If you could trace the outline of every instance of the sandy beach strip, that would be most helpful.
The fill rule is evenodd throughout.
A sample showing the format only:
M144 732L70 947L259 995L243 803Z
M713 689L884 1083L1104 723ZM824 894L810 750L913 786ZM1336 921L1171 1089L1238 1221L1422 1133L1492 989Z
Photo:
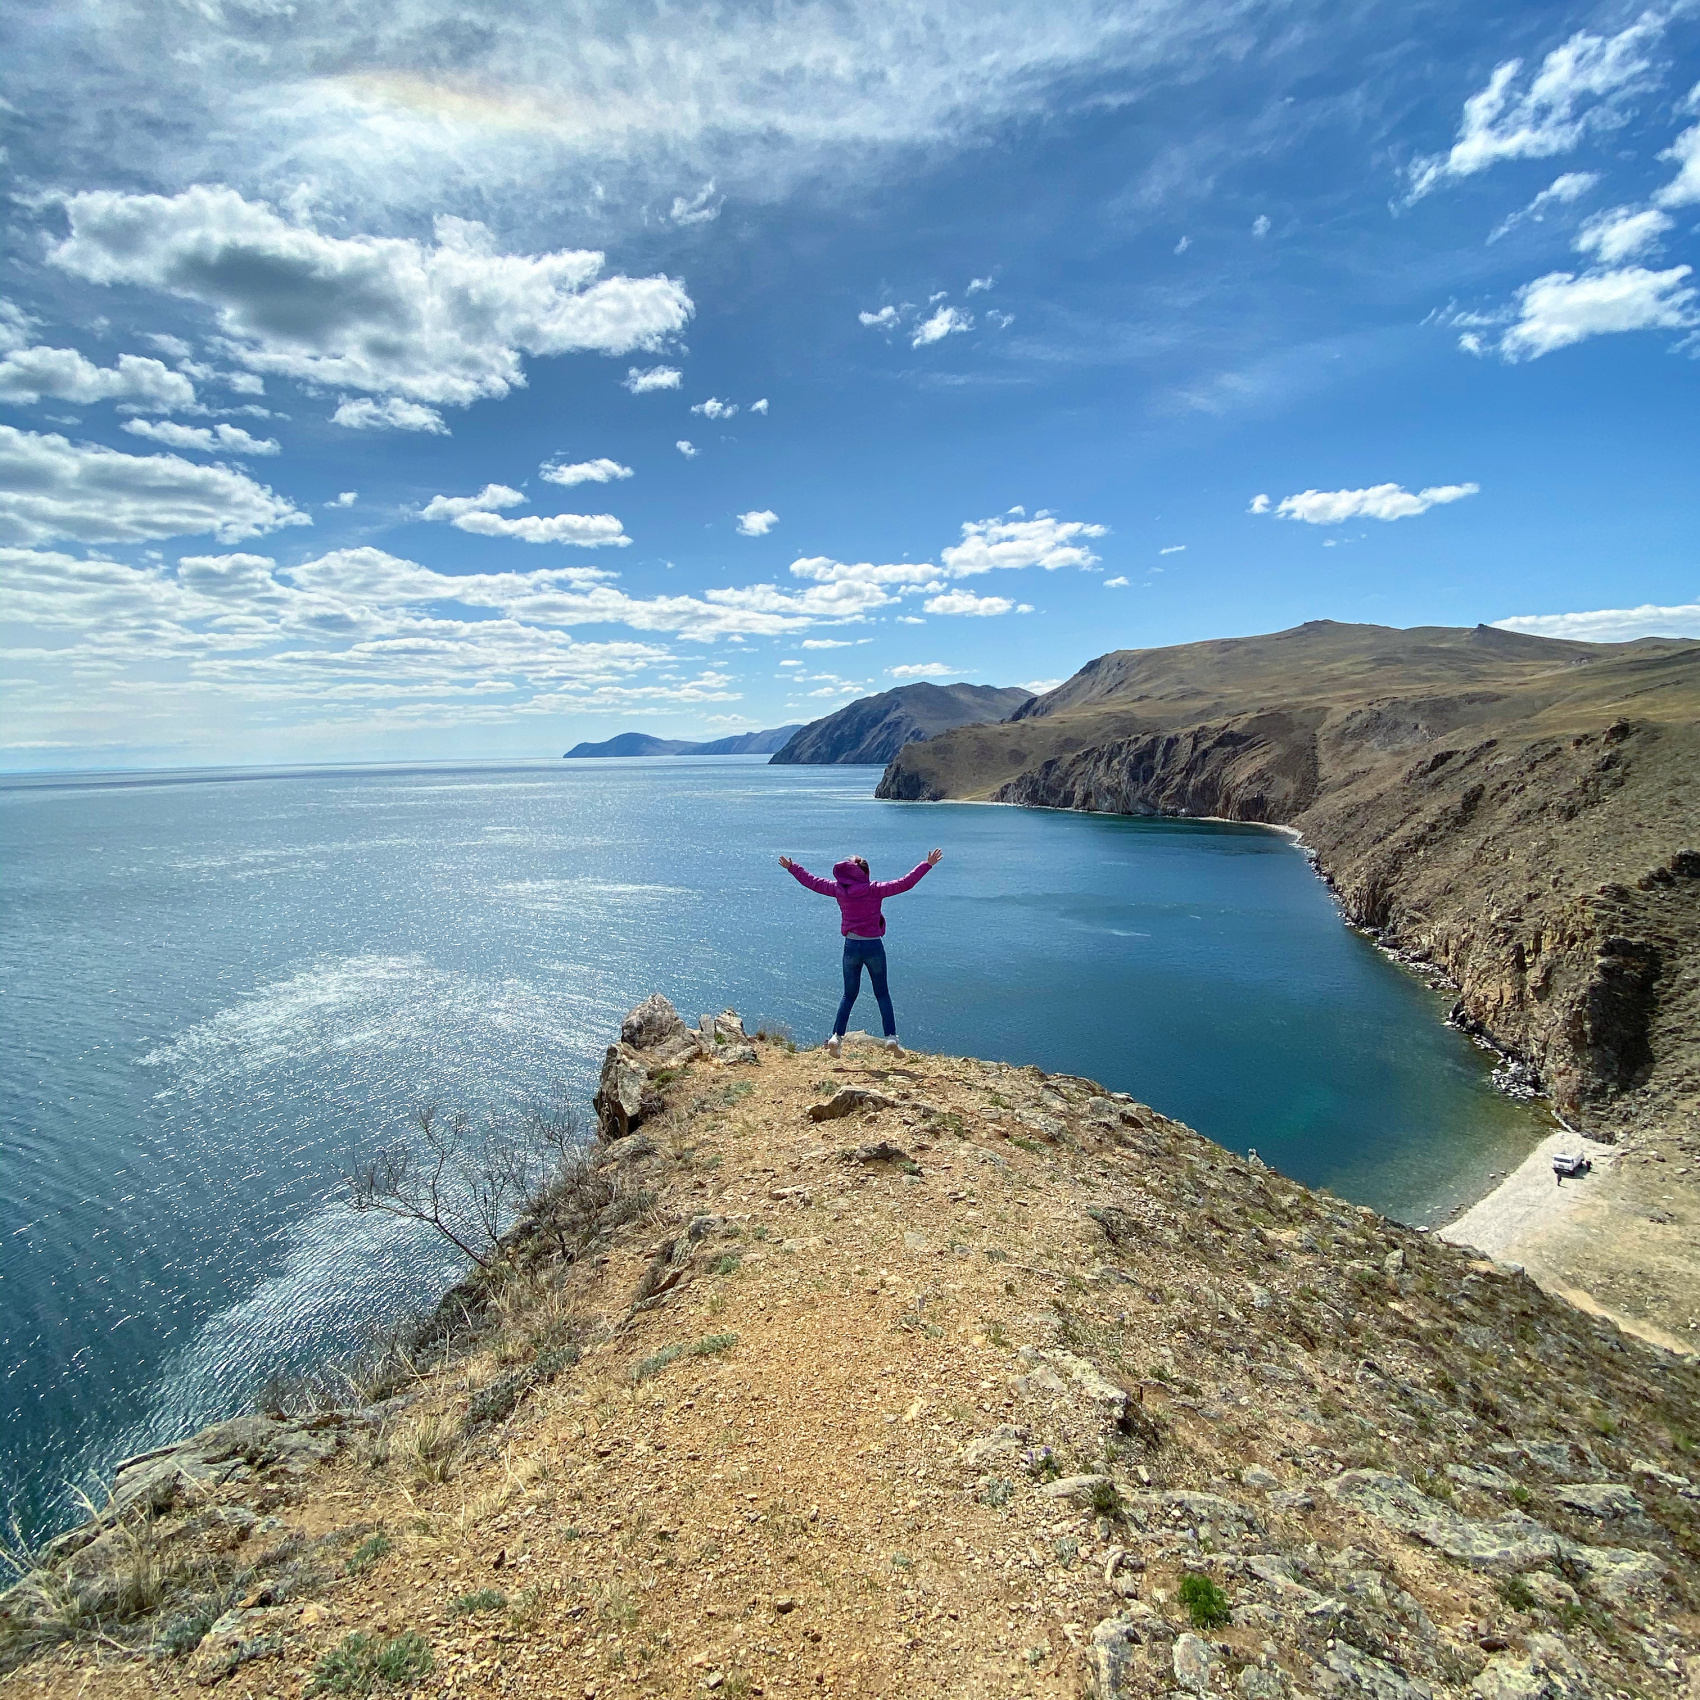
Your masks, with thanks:
M1527 1261L1519 1255L1519 1247L1559 1226L1572 1216L1616 1161L1618 1147L1595 1142L1563 1128L1545 1137L1500 1184L1438 1233L1450 1243L1475 1249L1500 1263ZM1553 1156L1562 1152L1583 1152L1594 1166L1590 1175L1558 1181L1552 1167Z

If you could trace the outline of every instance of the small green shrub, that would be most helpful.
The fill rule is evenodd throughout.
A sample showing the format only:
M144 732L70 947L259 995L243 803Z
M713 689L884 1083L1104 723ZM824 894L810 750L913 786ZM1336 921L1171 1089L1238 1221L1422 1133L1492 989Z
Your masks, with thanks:
M693 1343L670 1345L642 1360L633 1368L633 1382L642 1382L681 1359L703 1357L729 1350L737 1341L738 1335L729 1332L706 1336Z
M1502 1601L1511 1609L1523 1612L1533 1611L1538 1605L1538 1599L1521 1576L1512 1575L1504 1578L1498 1583L1497 1591Z
M159 1635L156 1644L159 1648L173 1657L183 1658L198 1646L220 1613L216 1604L210 1602L170 1618Z
M403 1688L420 1682L434 1670L434 1660L427 1644L416 1632L407 1631L384 1642L360 1632L351 1633L342 1643L318 1661L308 1690L309 1694L326 1693L353 1696L367 1696L380 1687Z
M472 1615L503 1610L507 1604L507 1596L499 1590L486 1588L459 1596L454 1602L453 1609L457 1615Z
M1014 1496L1015 1491L1013 1483L1001 1478L991 1478L976 1496L979 1502L993 1508L1001 1508L1010 1503Z
M713 1264L711 1272L716 1275L725 1276L736 1272L741 1266L741 1256L736 1252L729 1252L724 1254Z
M1211 1578L1199 1573L1188 1573L1182 1579L1179 1589L1179 1599L1187 1609L1194 1627L1198 1629L1208 1629L1222 1627L1230 1622L1231 1610L1227 1596Z
M369 1536L358 1545L346 1561L345 1572L352 1577L358 1577L369 1569L392 1550L392 1543L386 1535L381 1532Z
M1112 1519L1119 1518L1122 1512L1120 1498L1113 1484L1107 1480L1101 1480L1093 1484L1089 1501L1091 1509L1096 1516Z

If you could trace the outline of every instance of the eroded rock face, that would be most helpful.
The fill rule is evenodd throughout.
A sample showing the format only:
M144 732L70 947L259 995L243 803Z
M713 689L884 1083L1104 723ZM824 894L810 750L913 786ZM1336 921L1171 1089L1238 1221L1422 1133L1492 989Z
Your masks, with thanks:
M597 1116L599 1136L605 1143L623 1139L663 1106L653 1076L663 1068L675 1068L699 1054L704 1047L703 1038L688 1028L668 999L656 992L629 1011L622 1022L620 1041L607 1049L593 1105Z

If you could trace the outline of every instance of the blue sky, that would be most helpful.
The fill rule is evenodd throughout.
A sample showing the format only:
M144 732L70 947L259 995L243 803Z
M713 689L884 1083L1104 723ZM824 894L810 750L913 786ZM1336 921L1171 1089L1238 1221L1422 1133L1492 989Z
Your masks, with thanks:
M1309 618L1471 624L1606 639L1699 633L1700 7L1400 6L886 0L669 10L621 4L455 7L433 0L271 6L75 0L9 9L3 29L8 232L0 282L1 764L8 768L546 754L632 726L685 737L805 719L912 677L1044 686L1104 650L1270 630Z

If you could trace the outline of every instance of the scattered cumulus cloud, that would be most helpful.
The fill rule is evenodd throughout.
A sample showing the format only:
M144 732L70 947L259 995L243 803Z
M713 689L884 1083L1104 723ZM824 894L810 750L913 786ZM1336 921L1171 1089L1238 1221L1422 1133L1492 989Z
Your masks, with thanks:
M852 640L842 639L832 639L811 638L802 640L801 647L806 650L825 650L853 646Z
M616 355L660 346L683 329L695 309L682 284L668 277L603 277L604 255L584 249L525 256L501 253L483 224L442 215L435 220L435 240L328 235L227 188L196 185L172 197L92 190L63 197L70 234L47 252L51 264L92 283L144 285L211 308L231 356L246 369L336 390L359 391L443 407L503 396L525 383L523 357L585 351Z
M1271 220L1265 215L1259 215L1254 221L1252 227L1253 237L1260 238L1266 237L1271 228Z
M631 542L619 520L611 515L585 515L564 513L550 516L531 515L508 518L500 510L525 503L529 499L512 487L491 483L472 497L435 496L421 511L422 520L443 521L474 535L510 538L530 543L557 543L582 547L627 546Z
M1008 614L1016 605L1011 599L995 596L979 596L966 590L952 590L932 597L923 604L925 613L936 615L957 615L987 617Z
M349 508L356 504L358 497L358 492L350 490L341 492L334 498L326 502L324 506L328 508Z
M1659 247L1663 236L1676 222L1667 214L1654 208L1640 209L1622 206L1603 212L1588 220L1577 234L1574 245L1577 251L1588 254L1601 266L1610 267Z
M1679 207L1700 203L1700 124L1683 131L1669 149L1663 151L1658 158L1676 163L1679 168L1676 178L1656 192L1652 199L1661 207ZM1692 94L1688 103L1691 110L1696 106Z
M763 397L749 404L748 411L753 414L760 414L765 416L769 411L769 402L767 398Z
M678 389L682 382L682 373L679 369L664 365L659 365L647 368L631 367L621 385L634 395L661 390Z
M703 402L693 405L690 411L694 414L701 415L712 421L730 418L736 415L739 410L737 404L723 401L713 396Z
M223 421L213 427L191 427L171 421L157 421L135 418L127 421L122 428L128 433L158 442L169 448L209 453L226 452L238 455L268 456L280 453L280 444L275 438L257 439L247 431Z
M946 678L958 670L938 662L909 664L892 667L886 670L889 676L901 679L925 679Z
M1128 587L1129 579L1125 576L1118 575L1105 580L1103 588L1107 589Z
M1065 566L1088 567L1099 561L1083 540L1100 538L1106 534L1105 526L1081 522L1061 521L1050 515L1037 515L1031 519L1000 518L962 524L962 541L941 551L941 562L950 577L964 577L996 569L1021 569L1038 565L1051 572Z
M331 416L334 424L355 430L406 430L448 435L449 431L440 412L434 407L393 397L378 402L367 396L342 402Z
M1429 487L1414 493L1393 482L1363 489L1326 491L1312 489L1284 498L1274 509L1276 516L1318 525L1333 525L1358 517L1389 521L1422 514L1434 506L1448 504L1480 492L1476 483ZM1269 513L1269 498L1260 496L1254 500L1249 512Z
M681 439L676 441L675 448L687 459L696 457L700 452L689 440Z
M1177 242L1173 250L1174 254L1179 255L1183 254L1192 246L1192 241L1189 235L1182 235Z
M0 425L0 541L28 546L63 540L85 543L138 543L175 536L210 534L222 543L235 542L289 525L311 524L310 516L243 473L223 466L197 464L171 454L136 456L91 444L73 444L61 435L32 433Z
M1623 642L1645 637L1700 638L1700 601L1670 606L1644 605L1629 609L1613 609L1582 612L1508 617L1491 623L1501 628L1537 636L1595 642Z
M146 412L171 412L194 408L198 402L191 380L153 358L122 354L114 367L100 368L74 349L39 346L13 349L0 358L0 402L27 406L49 399L84 405L111 400Z
M778 515L771 510L753 510L736 516L736 529L739 535L750 537L761 537L769 533L778 522Z
M965 289L965 295L972 295L977 293L991 290L995 284L995 279L990 276L971 279Z
M862 311L857 315L862 326L886 329L894 328L900 323L901 315L896 307L888 304L875 312Z
M1507 216L1491 231L1487 240L1491 245L1525 221L1541 222L1550 208L1571 205L1593 190L1602 180L1602 174L1595 172L1568 172L1560 175L1546 188L1537 193L1527 205Z
M603 457L584 462L566 463L556 460L543 463L539 469L539 476L547 481L568 487L590 482L603 483L631 478L634 474L633 469L608 458Z
M1583 29L1546 55L1539 68L1525 79L1520 58L1497 65L1486 86L1466 100L1456 142L1447 153L1415 159L1410 167L1408 201L1413 202L1446 183L1478 174L1507 159L1551 157L1572 150L1590 131L1611 129L1622 122L1627 101L1647 86L1654 67L1653 51L1663 30L1663 21L1649 12L1618 33L1605 37Z
M973 325L973 317L949 305L941 307L916 327L911 340L912 346L917 348L937 343L949 335L967 332Z
M985 314L986 321L996 329L1002 330L1006 329L1015 322L1015 316L997 309L988 309Z
M1509 361L1530 360L1599 335L1648 330L1692 329L1700 320L1696 290L1685 283L1693 269L1684 265L1657 272L1635 266L1578 275L1559 272L1540 277L1516 292L1517 319L1499 340L1497 351Z
M1158 552L1159 556L1166 556L1186 551L1187 545L1174 545L1161 548Z

